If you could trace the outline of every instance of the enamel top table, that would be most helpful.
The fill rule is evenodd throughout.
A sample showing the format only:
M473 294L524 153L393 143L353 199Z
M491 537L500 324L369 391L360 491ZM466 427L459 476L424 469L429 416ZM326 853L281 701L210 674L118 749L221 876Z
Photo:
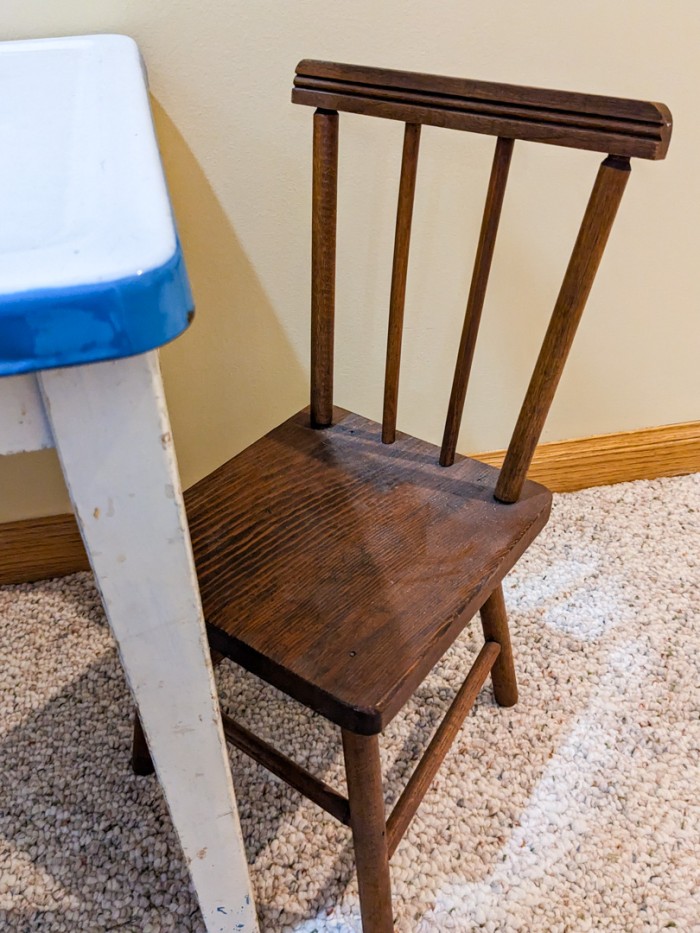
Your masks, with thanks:
M192 301L152 127L144 69L135 42L124 36L88 36L0 43L0 82L11 91L0 101L0 186L3 208L0 225L0 454L55 446L109 620L210 933L257 930L257 926L206 639L203 618L156 348L181 334L192 318Z

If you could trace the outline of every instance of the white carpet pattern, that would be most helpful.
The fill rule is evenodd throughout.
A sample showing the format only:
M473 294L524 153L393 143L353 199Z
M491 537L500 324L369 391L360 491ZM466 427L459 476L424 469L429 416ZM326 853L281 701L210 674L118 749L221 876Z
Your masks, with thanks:
M700 475L628 484L557 496L551 523L505 583L522 701L510 711L498 708L486 686L392 862L396 924L398 931L567 931L700 931ZM136 777L130 772L131 703L89 574L69 578L0 590L0 929L4 931L198 931L204 930L156 779ZM232 753L234 777L263 932L348 933L361 930L349 831L238 753ZM224 704L330 782L343 786L337 731L226 662L218 674ZM479 643L477 623L472 624L386 734L384 766L392 802L397 795L469 666Z

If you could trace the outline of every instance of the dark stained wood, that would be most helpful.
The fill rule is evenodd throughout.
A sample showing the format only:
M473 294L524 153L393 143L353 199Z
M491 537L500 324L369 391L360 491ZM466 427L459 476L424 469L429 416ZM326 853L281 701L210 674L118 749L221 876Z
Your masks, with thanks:
M496 642L500 647L500 652L491 671L495 698L499 706L510 707L518 702L518 691L506 610L502 586L498 585L481 608L480 613L484 637L487 642Z
M514 143L512 139L498 138L496 145L477 251L455 371L441 449L440 462L441 466L451 466L454 462L458 437L478 332L493 255Z
M700 471L700 422L696 421L556 442L538 445L528 475L555 492L567 492L589 487L643 479L677 476ZM11 540L21 552L19 559L5 571L4 584L13 584L86 570L89 565L74 517L69 514L52 517L52 534L62 556L62 572L57 574L51 565L51 553L44 564L41 537L35 534L36 523L42 519L7 524L24 526L20 533L5 537L6 525L0 524L0 565L4 567L7 557L16 555L7 541ZM505 456L505 450L470 454L472 458L500 467Z
M382 443L395 442L401 350L409 249L421 126L416 124L407 124L405 130L401 172L398 200L391 288L382 428Z
M408 87L404 88L375 86L368 82L353 82L300 75L295 78L294 89L297 93L313 92L367 99L378 104L387 103L422 106L426 108L449 109L464 114L481 115L494 118L507 118L560 126L564 124L575 128L632 134L649 139L658 139L670 117L668 110L661 104L622 99L605 114L606 104L612 99L594 95L582 95L584 107L586 100L594 102L590 115L576 109L571 94L530 87L499 85L476 81L465 82L467 95L458 95ZM493 87L495 94L491 99L480 99L469 95L470 90L478 94L483 85ZM624 110L626 105L637 105L638 118L614 112L617 107ZM450 81L446 77L405 73L409 79L430 78L434 81ZM551 94L561 106L549 106L542 95ZM596 110L595 102L603 100L600 110ZM520 94L520 101L507 99ZM498 135L492 130L488 135ZM561 109L570 106L574 109Z
M634 480L678 476L700 471L700 422L696 421L556 442L538 445L528 475L555 492L568 492L590 487ZM29 520L19 536L11 538L21 550L21 559L5 571L4 584L12 584L85 570L90 568L73 515L65 514L52 518L52 533L62 555L62 573L56 574L50 562L42 563L42 540L34 534L35 522L44 520ZM472 458L501 467L506 451L471 453ZM4 536L6 525L0 524L0 563L3 567L7 556L13 553Z
M343 730L342 734L352 830L359 889L363 933L393 933L393 918L385 812L378 740L377 736L362 736Z
M495 494L499 501L512 502L517 499L540 436L609 236L630 172L629 160L610 156L601 164L544 340L515 428L500 475Z
M500 646L492 641L487 641L480 651L468 675L435 733L427 749L413 773L387 821L388 849L391 857L431 784L485 681L497 660L500 652Z
M333 402L333 377L337 192L338 130L338 114L334 112L318 111L314 114L312 215L312 293L311 316L311 422L316 427L326 427L331 423Z
M434 125L474 132L649 159L664 159L670 140L672 119L668 108L658 103L519 86L345 64L306 60L298 64L292 95L292 102L409 122Z
M155 770L139 715L135 711L134 718L132 749L132 768L135 774L141 776L145 776L153 774Z
M498 470L463 457L448 471L437 465L437 447L399 433L394 446L380 444L380 425L336 407L333 426L321 432L310 429L307 411L300 412L187 491L185 499L211 646L343 727L368 735L383 730L544 525L550 511L551 493L529 482L516 506L503 506L492 499Z
M90 565L75 518L71 514L28 519L0 524L0 585L25 583L47 578L63 576L67 574L90 569Z
M333 788L281 753L227 715L222 713L222 721L225 736L229 742L325 810L345 825L350 825L350 812L348 800Z
M296 69L295 88L301 80L312 76L350 82L355 84L404 90L445 94L460 99L500 102L525 107L538 107L554 111L571 112L644 122L653 122L657 119L659 108L666 109L663 105L638 100L577 92L546 89L407 71L306 59L298 64Z

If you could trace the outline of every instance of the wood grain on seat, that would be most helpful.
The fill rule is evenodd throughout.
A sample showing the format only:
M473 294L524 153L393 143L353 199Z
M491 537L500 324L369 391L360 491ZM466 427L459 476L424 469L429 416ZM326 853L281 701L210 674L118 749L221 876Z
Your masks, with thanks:
M438 465L439 448L400 433L392 446L380 444L381 425L336 407L332 428L311 429L307 410L300 412L191 488L185 498L211 645L342 726L363 734L377 734L390 721L545 524L552 496L544 487L528 482L518 503L506 505L493 500L497 469L463 457L449 471Z

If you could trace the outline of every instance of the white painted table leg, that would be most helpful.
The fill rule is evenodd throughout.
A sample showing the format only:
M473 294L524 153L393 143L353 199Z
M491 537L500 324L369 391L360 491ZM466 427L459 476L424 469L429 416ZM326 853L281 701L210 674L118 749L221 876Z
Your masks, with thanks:
M10 454L27 451L33 451L53 447L53 439L46 419L35 374L26 374L0 378L0 454Z
M43 372L37 375L65 476L121 659L137 704L157 772L186 857L209 933L258 930L215 690L179 480L156 352L121 360Z

